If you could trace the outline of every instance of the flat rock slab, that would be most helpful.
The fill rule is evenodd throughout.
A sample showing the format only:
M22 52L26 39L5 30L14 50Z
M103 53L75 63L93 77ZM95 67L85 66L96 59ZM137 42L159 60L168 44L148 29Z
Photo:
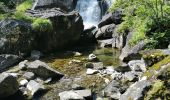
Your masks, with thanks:
M57 71L48 66L47 64L39 60L35 60L37 61L32 62L29 64L27 69L29 69L27 70L32 72L37 76L45 79L50 78L55 78L59 79L63 77L64 75Z

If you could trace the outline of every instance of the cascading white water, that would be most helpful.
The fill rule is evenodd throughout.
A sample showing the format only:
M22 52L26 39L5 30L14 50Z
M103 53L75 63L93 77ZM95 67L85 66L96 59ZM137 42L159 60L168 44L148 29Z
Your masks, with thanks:
M101 10L99 4L97 0L78 0L76 8L79 12L83 19L84 23L85 29L89 28L89 27L94 25L95 27L100 20L101 18Z

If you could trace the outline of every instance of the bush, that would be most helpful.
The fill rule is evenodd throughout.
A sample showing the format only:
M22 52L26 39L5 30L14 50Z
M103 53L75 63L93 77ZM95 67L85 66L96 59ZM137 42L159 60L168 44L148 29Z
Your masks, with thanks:
M118 33L126 33L129 31L134 31L132 39L130 40L130 44L134 45L135 44L142 40L147 40L148 46L147 44L148 49L153 48L167 48L167 47L170 43L170 33L169 35L170 29L170 24L169 26L170 20L170 5L165 2L162 0L116 0L116 1L112 6L110 9L111 12L113 12L117 9L121 8L123 9L123 13L125 17L123 18L124 22L120 24L117 30Z
M32 24L33 29L37 31L44 32L48 32L52 30L53 28L51 21L47 19L38 18L35 20L34 21Z

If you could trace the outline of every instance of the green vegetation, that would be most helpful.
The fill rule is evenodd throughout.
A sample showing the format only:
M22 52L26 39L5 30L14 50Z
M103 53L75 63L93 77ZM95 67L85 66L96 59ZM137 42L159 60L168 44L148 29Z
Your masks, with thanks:
M110 9L111 12L113 12L118 9L123 9L124 18L123 16L123 18L124 22L120 24L117 30L117 32L122 34L126 34L130 31L133 32L132 39L130 40L130 44L133 45L134 45L139 42L139 41L144 40L148 43L147 48L151 49L154 48L166 48L169 43L170 36L169 31L170 33L170 25L167 23L170 23L170 6L167 1L166 3L164 0L116 0L116 1Z
M32 26L35 31L44 32L51 31L53 28L51 21L47 19L39 18L32 17L28 16L25 14L26 10L30 9L32 7L33 1L31 0L25 0L25 1L17 6L16 7L16 11L14 12L8 12L4 9L8 8L4 3L5 2L6 3L5 1L3 2L0 2L0 20L2 20L8 18L16 19L24 21L31 23L32 23Z
M47 19L38 18L35 20L34 21L32 24L33 29L36 30L41 31L39 32L44 32L51 31L53 27L51 21Z

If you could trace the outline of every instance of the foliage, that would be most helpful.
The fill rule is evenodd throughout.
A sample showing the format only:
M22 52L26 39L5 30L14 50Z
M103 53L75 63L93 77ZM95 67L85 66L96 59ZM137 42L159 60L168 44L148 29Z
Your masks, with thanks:
M52 30L53 27L51 21L47 19L37 18L32 24L33 29L37 31L43 32L47 32Z
M137 43L142 40L147 40L148 46L147 44L147 48L165 48L170 42L168 41L170 38L170 33L169 35L170 29L170 24L169 26L170 20L170 5L164 0L116 0L115 2L110 9L111 12L113 12L117 9L123 9L123 13L125 17L123 18L124 22L120 24L117 30L118 33L126 33L129 31L133 31L133 36L131 40L130 39L130 44L133 45Z

